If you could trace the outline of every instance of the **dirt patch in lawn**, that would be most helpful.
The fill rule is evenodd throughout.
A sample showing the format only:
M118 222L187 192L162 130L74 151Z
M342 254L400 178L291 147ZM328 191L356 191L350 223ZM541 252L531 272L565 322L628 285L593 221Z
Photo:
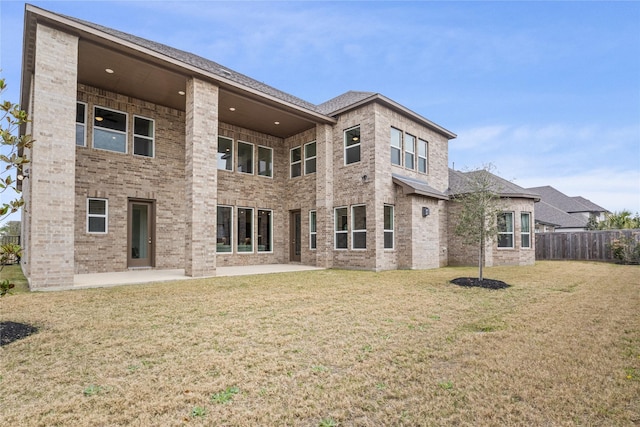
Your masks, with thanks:
M4 346L9 344L15 341L26 337L36 332L37 332L37 328L33 326L27 324L9 321L0 322L0 346Z
M461 277L451 280L451 284L452 283L459 286L468 287L479 287L492 290L505 289L511 286L502 281L493 279L486 279L480 280L479 278L469 277Z

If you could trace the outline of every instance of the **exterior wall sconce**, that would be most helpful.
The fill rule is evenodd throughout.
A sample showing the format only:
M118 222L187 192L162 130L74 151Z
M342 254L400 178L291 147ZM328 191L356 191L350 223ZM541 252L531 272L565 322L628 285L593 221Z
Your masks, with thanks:
M425 217L429 216L430 215L430 211L428 207L423 207L422 210L422 216Z
M17 174L16 178L18 181L22 181L25 179L29 178L29 169L25 169Z

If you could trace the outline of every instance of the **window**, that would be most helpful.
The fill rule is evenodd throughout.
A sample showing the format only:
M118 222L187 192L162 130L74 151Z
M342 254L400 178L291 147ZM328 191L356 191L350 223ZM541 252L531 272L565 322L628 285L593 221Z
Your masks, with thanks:
M401 165L402 140L402 131L391 127L391 163L395 165Z
M348 226L347 213L347 207L342 207L340 208L335 208L334 212L335 218L335 244L334 242L335 249L347 249Z
M384 249L394 249L394 206L388 205L384 205Z
M227 253L232 252L232 235L233 211L232 207L224 206L217 206L217 223L216 252L223 253Z
M366 205L358 205L352 207L352 249L366 249Z
M273 150L268 147L258 146L258 176L273 177Z
M521 212L521 248L530 248L531 246L530 220L530 212Z
M514 248L513 231L513 213L509 212L505 212L498 215L498 248Z
M242 142L238 142L238 163L237 165L238 171L242 173L253 174L253 144Z
M257 243L258 245L258 252L272 252L272 210L258 210L258 225L257 223L258 231Z
M150 157L154 157L154 121L150 119L134 116L134 155L137 155Z
M304 148L305 166L305 174L310 174L316 172L316 141L305 144Z
M107 199L87 198L87 233L96 233L103 234L107 233L108 225L108 203Z
M296 177L301 176L301 169L302 165L301 160L301 147L297 147L290 150L290 177L292 178Z
M93 148L126 153L127 151L127 115L124 113L99 107L94 107Z
M428 169L428 142L422 139L418 139L418 171L422 173L427 173Z
M217 162L217 168L220 170L224 170L233 171L233 140L229 138L218 136Z
M76 115L76 146L86 146L86 103L77 102Z
M317 239L316 216L316 212L315 210L311 210L309 214L309 225L310 245L310 249L314 250L315 249L317 248Z
M409 169L415 169L415 146L416 138L410 134L406 134L405 141L405 167Z
M238 238L237 247L237 252L253 252L253 242L252 238L253 234L253 208L238 208L237 223L238 228L237 233Z
M354 163L359 162L361 158L360 147L361 143L360 138L360 128L361 127L358 126L345 130L344 134L345 142L345 165Z

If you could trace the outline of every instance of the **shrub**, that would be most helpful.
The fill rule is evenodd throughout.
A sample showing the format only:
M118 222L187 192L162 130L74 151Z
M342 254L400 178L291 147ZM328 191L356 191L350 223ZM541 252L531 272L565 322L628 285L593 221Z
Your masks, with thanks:
M611 249L613 258L619 263L624 264L640 264L640 242L638 242L636 237L639 233L635 233L630 236L622 236L612 240L611 244L609 245Z

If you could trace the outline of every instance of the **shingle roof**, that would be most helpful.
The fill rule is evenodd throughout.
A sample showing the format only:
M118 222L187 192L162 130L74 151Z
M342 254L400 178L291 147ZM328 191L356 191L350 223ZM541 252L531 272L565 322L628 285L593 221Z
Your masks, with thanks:
M501 197L516 198L527 198L539 200L540 196L536 192L530 191L485 170L466 172L457 171L453 169L449 169L449 185L448 194L453 195L467 193L471 191L469 184L469 179L475 174L489 174L495 186L495 190Z
M425 181L397 174L392 174L392 179L394 183L403 187L405 194L417 194L444 200L448 200L448 196L442 192L437 190L432 187Z
M543 186L530 188L527 190L537 192L545 202L567 213L580 212L590 212L591 210L576 198L570 197L550 186Z
M604 208L600 206L581 196L573 196L575 197L571 197L589 209L590 211L595 212L606 212L608 211Z
M535 222L540 223L553 225L559 228L586 228L588 220L582 217L572 215L563 211L560 209L545 202L542 200L534 204L535 217Z
M373 96L377 94L373 92L349 91L345 93L329 100L319 105L318 106L319 111L327 115L330 115L335 112L355 104Z

